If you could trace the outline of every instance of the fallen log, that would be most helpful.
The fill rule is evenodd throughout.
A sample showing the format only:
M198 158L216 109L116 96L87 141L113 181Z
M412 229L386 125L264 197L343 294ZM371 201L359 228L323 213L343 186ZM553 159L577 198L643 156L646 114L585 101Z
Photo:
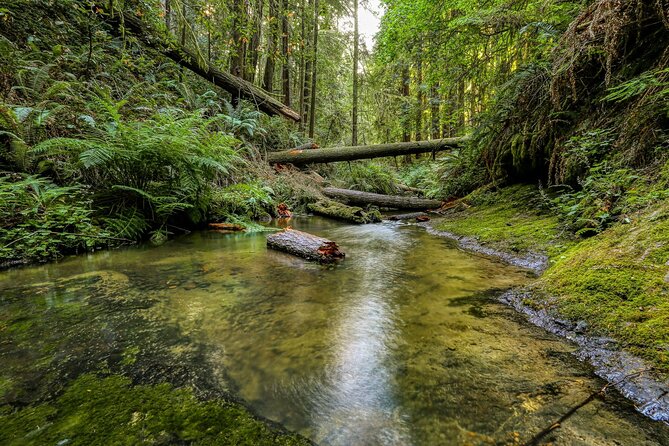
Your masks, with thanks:
M109 19L115 27L116 34L122 34L122 27L136 35L143 43L159 52L181 66L188 69L208 81L232 94L233 96L249 100L260 110L271 115L280 115L297 122L301 119L299 114L273 97L267 92L257 87L248 81L218 69L200 58L195 53L176 42L163 39L158 31L152 30L151 26L132 13L126 12L123 16L123 23L115 16Z
M209 223L209 228L213 230L219 231L236 232L240 232L246 230L242 225L230 223Z
M296 149L285 151L269 153L267 159L270 164L287 164L302 165L314 163L326 163L340 161L348 161L384 157L436 152L460 148L468 141L468 137L459 137L426 141L408 142L374 145L323 148L312 150L306 150Z
M424 219L426 218L429 220L428 214L423 212L414 212L416 213L411 213L394 215L388 216L386 220L393 221L398 221L413 220L415 219L417 220L428 221Z
M380 212L378 210L366 211L362 208L349 206L332 200L320 200L322 201L308 205L309 210L315 214L335 219L358 224L364 224L380 222L382 220Z
M307 233L291 229L287 229L281 232L273 234L267 236L267 246L272 249L284 252L310 260L317 261L323 263L332 263L345 257L344 253L340 251L338 246L335 242Z
M349 203L361 205L366 205L371 204L379 207L395 209L425 210L439 208L443 203L438 200L424 199L420 198L403 196L394 196L370 193L344 189L332 188L324 188L322 193L331 198Z

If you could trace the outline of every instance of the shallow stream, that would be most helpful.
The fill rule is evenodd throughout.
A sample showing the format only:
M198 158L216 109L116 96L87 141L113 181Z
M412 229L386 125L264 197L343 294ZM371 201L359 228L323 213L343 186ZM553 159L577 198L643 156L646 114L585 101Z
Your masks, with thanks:
M530 281L528 273L457 249L451 242L430 235L416 226L398 223L352 226L316 218L296 220L293 226L337 241L347 254L346 260L336 266L321 266L265 249L265 234L193 233L156 248L147 246L70 258L58 263L0 273L0 403L21 407L52 399L70 381L83 373L104 370L120 371L146 382L169 381L176 385L197 386L200 393L224 392L245 401L255 412L325 445L458 445L519 444L545 428L605 384L571 354L575 347L525 322L523 317L495 301L498 292ZM610 390L605 398L588 403L547 438L557 445L669 445L669 427L640 416L626 400Z

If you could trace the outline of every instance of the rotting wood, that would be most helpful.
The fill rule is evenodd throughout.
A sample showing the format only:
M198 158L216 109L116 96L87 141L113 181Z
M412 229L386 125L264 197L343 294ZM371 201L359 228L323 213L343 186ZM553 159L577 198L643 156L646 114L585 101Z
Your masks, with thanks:
M146 23L131 13L125 12L123 16L122 26L137 36L143 43L159 52L181 66L186 68L217 86L229 92L234 96L249 100L260 110L271 115L280 115L297 122L301 119L299 114L273 97L267 92L257 87L251 83L239 77L218 69L205 61L201 61L192 51L175 42L169 42L159 36L159 32L152 30L150 25ZM121 22L115 16L109 19L119 35L121 32Z
M323 148L315 150L306 150L296 149L285 151L269 153L267 157L268 162L274 164L287 164L302 165L316 163L325 163L341 161L349 161L361 159L367 159L443 151L460 148L468 141L468 137L457 137L426 141L407 142L373 145Z
M273 234L267 236L267 246L272 249L284 252L310 260L317 261L323 263L332 263L345 257L345 253L341 251L336 243L327 239L289 228L281 232Z
M346 205L333 200L322 200L316 203L313 203L308 206L309 210L315 214L335 219L358 224L364 224L380 222L382 220L380 212L377 210L366 211L363 208Z
M242 225L229 223L209 223L209 228L213 230L219 231L238 232L244 231L246 229Z
M369 204L384 208L399 209L419 210L438 209L443 203L438 200L425 199L413 197L384 195L344 189L332 188L324 188L323 193L329 197L337 200L359 205L367 205Z

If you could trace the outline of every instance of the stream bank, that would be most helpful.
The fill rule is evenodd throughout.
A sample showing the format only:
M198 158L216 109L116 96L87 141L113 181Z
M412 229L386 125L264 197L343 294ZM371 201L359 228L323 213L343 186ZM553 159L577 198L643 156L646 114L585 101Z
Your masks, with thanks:
M429 233L455 240L461 249L499 259L509 264L525 268L537 274L537 279L526 286L503 294L500 300L526 315L531 322L578 345L577 356L593 365L598 375L611 383L636 404L637 409L654 420L669 421L669 384L667 380L669 368L669 305L665 302L669 291L669 241L667 236L669 209L666 203L650 211L641 212L597 235L586 239L571 237L562 230L557 216L541 209L541 192L530 186L514 186L473 198L474 205L457 207L445 217L421 224Z

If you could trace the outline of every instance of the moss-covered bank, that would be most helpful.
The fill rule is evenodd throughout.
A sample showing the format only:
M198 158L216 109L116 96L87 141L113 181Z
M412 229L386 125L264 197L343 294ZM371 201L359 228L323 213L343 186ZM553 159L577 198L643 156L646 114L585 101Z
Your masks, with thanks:
M525 303L535 308L541 308L558 317L577 322L591 335L613 337L622 348L649 361L661 372L669 371L669 201L658 201L652 206L628 215L609 228L590 238L580 238L570 235L557 215L546 204L550 202L541 191L529 186L516 186L493 192L488 191L475 193L463 200L467 204L451 211L446 218L433 223L435 229L477 238L480 244L516 254L532 251L546 254L550 260L546 272L532 284Z

